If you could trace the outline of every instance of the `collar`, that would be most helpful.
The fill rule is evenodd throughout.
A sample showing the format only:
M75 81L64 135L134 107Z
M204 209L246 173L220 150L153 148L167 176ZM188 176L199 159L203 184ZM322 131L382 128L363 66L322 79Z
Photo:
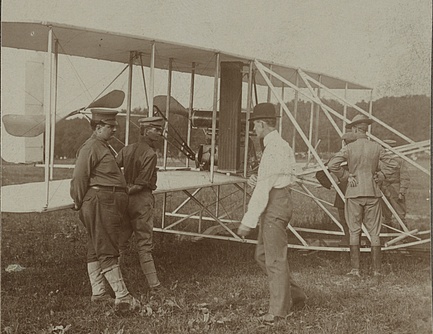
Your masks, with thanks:
M265 147L271 142L278 138L279 134L277 130L273 130L265 136L263 142Z
M105 140L97 136L96 133L93 133L91 137L93 139L97 140L106 145L108 145L108 141Z
M367 135L364 133L358 133L357 135L357 139L368 139Z
M154 142L152 140L151 141L149 137L145 136L141 136L140 138L140 142L148 144L151 148L155 148Z

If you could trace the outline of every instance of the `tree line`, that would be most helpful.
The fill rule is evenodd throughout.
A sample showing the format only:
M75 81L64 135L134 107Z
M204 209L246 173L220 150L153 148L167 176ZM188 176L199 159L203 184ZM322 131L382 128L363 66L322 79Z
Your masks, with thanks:
M431 98L425 95L412 95L399 97L384 97L372 102L373 115L392 127L415 141L430 139L431 123ZM92 132L87 119L76 118L61 121L56 125L55 157L75 158L76 154L83 143L88 139ZM320 144L317 148L319 152L337 152L341 147L341 140L324 113L320 111L318 121L314 128L319 131L314 131L313 146L320 140ZM298 101L297 121L303 131L308 137L310 125L311 102ZM170 114L169 122L186 141L188 122L187 118L176 114ZM384 139L394 139L399 144L406 144L401 139L379 124L373 123L372 132L375 136ZM117 151L122 148L125 135L125 117L119 116L119 126L116 136L117 140L113 139L110 143ZM191 148L196 151L200 144L204 144L207 139L202 129L191 129ZM283 137L292 145L292 141L294 128L286 115L282 117L283 127ZM130 143L135 142L140 134L137 125L137 119L132 118L129 137ZM335 100L323 100L325 104L341 114L343 113L344 106ZM297 153L307 151L307 147L298 133L296 137L296 144L295 149ZM358 113L354 108L347 107L347 116L350 120ZM179 156L179 151L169 144L169 156ZM369 103L364 101L355 104L364 110L369 111ZM331 115L335 123L342 129L342 121L336 117ZM287 103L289 109L293 114L294 106L294 100ZM135 108L134 113L141 113L145 116L146 112ZM162 146L158 149L163 151Z

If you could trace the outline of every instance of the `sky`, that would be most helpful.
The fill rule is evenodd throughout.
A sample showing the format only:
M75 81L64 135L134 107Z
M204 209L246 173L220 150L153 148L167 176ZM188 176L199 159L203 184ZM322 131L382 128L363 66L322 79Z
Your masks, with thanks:
M124 33L130 33L220 50L243 55L251 55L264 59L325 73L370 86L376 90L375 96L417 94L429 94L431 78L431 40L432 5L430 0L329 0L325 1L309 0L298 1L294 0L236 0L203 1L181 0L132 0L128 1L86 0L65 1L47 0L2 0L2 21L44 20Z
M373 88L373 98L419 94L430 95L431 89L432 0L329 0L325 1L309 0L235 0L195 0L126 0L122 1L92 0L63 1L59 0L3 0L2 5L2 21L48 21L122 33L137 35L219 50L235 54L250 56L308 70L324 73ZM23 90L23 64L34 57L34 53L2 48L2 111L22 108L17 102L22 100L19 92ZM88 100L92 97L82 92L91 87L101 87L103 79L107 85L111 75L124 65L111 66L108 70L102 65L74 59L75 67L69 75L64 73L59 82L63 89ZM64 98L61 106L66 109L74 107L72 98ZM165 93L165 84L156 89L156 93Z

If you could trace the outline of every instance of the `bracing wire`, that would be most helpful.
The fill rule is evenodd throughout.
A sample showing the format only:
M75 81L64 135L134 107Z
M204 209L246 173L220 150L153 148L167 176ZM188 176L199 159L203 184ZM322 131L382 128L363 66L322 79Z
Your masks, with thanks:
M103 91L101 91L99 95L95 97L93 101L90 103L89 104L89 105L95 101L110 87L113 83L114 82L121 76L119 75L122 75L128 67L130 65L126 65L122 71L109 83Z
M186 143L186 142L178 132L175 127L171 126L166 116L161 112L157 106L154 106L154 110L158 111L157 112L164 120L166 122L170 125L170 127L174 132L176 136L172 138L181 146L177 147L177 148L191 160L195 160L195 154L192 150Z

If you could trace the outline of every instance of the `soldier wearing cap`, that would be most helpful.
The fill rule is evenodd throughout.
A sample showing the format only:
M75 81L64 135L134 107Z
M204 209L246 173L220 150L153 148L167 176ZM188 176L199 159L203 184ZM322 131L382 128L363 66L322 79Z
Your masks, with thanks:
M92 109L92 118L90 122L93 134L79 149L71 182L70 194L75 203L75 210L79 210L79 216L85 227L89 236L87 247L87 267L92 289L91 301L96 302L108 301L112 299L105 289L104 276L115 293L115 307L137 310L140 306L139 302L131 295L125 285L118 262L119 250L119 237L123 222L123 217L129 200L126 191L126 181L107 142L115 135L117 124L116 117L117 111L105 109Z
M398 163L398 167L393 174L382 182L381 183L381 189L384 194L404 224L407 210L406 205L406 198L407 190L410 185L410 177L407 164L400 156L393 155L394 160ZM382 200L382 207L384 219L384 224L391 226L393 225L392 220L392 213L385 203ZM392 147L396 147L396 140L386 139L382 141Z
M350 232L350 247L351 265L352 269L348 274L359 277L360 239L361 229L362 223L366 226L371 238L371 249L373 269L373 276L380 277L381 261L380 230L381 226L382 212L380 201L382 194L377 183L377 179L383 179L390 176L394 171L397 165L388 152L380 145L372 141L369 141L366 134L368 126L374 121L363 115L356 115L348 126L357 137L356 141L342 148L335 156L331 158L328 164L329 170L337 176L340 180L351 177L345 195L346 202L345 207L345 216ZM347 161L348 165L348 171L343 168L341 164ZM379 162L383 164L379 172Z
M126 217L128 227L122 233L120 243L121 255L126 249L127 243L133 232L134 233L138 250L140 264L149 286L152 292L157 292L161 289L161 284L158 278L152 254L153 244L153 230L154 208L155 200L152 193L157 187L157 155L155 151L155 143L161 139L163 122L162 117L147 117L138 120L140 127L140 136L138 142L125 147L119 152L116 160L119 167L124 167L124 175L126 180L129 197L129 203L127 208Z
M267 323L272 323L276 318L285 317L293 306L303 305L306 298L305 292L294 282L291 276L287 259L287 236L286 229L291 219L293 206L290 187L295 181L295 162L294 152L286 141L282 139L276 129L277 119L275 106L270 103L262 103L254 106L254 111L249 120L254 122L254 129L259 139L263 138L264 149L258 170L258 175L252 175L247 182L254 190L248 205L248 210L245 214L238 229L238 234L244 237L259 224L259 232L255 254L255 258L259 265L268 275L270 297L269 312L261 319Z

